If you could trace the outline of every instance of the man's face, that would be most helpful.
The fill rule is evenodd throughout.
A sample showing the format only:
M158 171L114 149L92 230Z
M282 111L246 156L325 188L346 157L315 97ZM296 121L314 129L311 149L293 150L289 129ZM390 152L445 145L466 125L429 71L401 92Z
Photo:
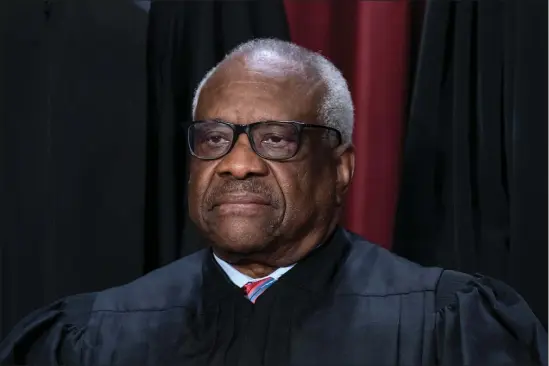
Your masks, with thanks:
M247 136L243 134L239 136L232 150L225 156L216 160L202 160L192 157L189 186L189 209L191 218L207 238L218 248L226 252L245 255L270 250L269 245L278 241L296 240L319 228L328 226L335 216L340 197L348 182L341 183L341 170L331 148L305 130L302 136L301 146L296 156L286 161L275 161L263 159L253 151ZM317 103L322 91L322 85L312 85L296 74L284 69L287 65L283 63L268 67L263 64L257 68L241 60L232 60L217 71L203 88L196 111L196 120L220 120L237 124L248 124L260 121L298 121L315 124Z

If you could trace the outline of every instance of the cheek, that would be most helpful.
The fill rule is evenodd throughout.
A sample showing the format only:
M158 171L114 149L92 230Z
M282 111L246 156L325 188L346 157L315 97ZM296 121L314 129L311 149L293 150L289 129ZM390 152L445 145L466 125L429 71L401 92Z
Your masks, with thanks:
M278 179L280 183L282 191L285 197L287 207L291 214L300 214L309 213L315 210L319 205L323 206L331 201L333 193L334 180L328 168L308 165L304 165L290 171L286 170L280 173Z
M213 172L213 168L211 168L200 163L191 163L190 170L188 186L188 198L190 214L193 215L199 208L204 198L206 192L210 184Z
M335 190L336 184L335 172L329 164L313 166L301 173L301 184L300 186L303 191L301 193L302 197L306 200L306 205L313 211L317 212L333 206L335 204L336 198Z

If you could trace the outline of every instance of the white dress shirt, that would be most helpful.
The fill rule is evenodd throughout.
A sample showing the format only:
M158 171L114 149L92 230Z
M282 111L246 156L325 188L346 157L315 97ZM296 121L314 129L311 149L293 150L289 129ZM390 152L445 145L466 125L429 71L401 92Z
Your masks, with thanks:
M283 275L291 269L295 264L285 267L279 268L269 275L261 278L252 278L242 273L237 270L230 264L220 258L214 254L214 258L233 283L237 286L241 288L245 285L250 282L254 282L259 281L265 278L270 277L277 280Z

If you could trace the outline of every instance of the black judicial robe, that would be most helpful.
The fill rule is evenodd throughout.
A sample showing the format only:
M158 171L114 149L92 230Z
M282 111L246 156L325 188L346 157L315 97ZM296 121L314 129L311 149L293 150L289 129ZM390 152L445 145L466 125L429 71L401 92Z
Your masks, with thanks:
M173 365L291 365L340 366L355 365L547 365L547 334L522 298L504 284L484 277L476 277L437 268L425 268L407 261L338 227L329 241L300 262L260 296L255 305L250 303L217 265L208 249L193 254L125 285L100 292L69 297L35 312L22 321L0 345L0 360L3 364L164 366Z

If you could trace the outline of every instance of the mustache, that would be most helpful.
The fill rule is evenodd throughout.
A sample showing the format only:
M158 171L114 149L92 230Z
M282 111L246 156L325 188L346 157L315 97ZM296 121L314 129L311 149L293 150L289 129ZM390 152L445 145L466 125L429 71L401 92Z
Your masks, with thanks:
M209 209L213 209L216 204L222 200L223 196L236 193L240 194L247 193L258 195L265 199L272 206L276 208L280 206L280 201L273 192L273 190L260 180L252 178L253 179L239 180L226 180L221 184L212 188L207 194L205 198L205 206Z

